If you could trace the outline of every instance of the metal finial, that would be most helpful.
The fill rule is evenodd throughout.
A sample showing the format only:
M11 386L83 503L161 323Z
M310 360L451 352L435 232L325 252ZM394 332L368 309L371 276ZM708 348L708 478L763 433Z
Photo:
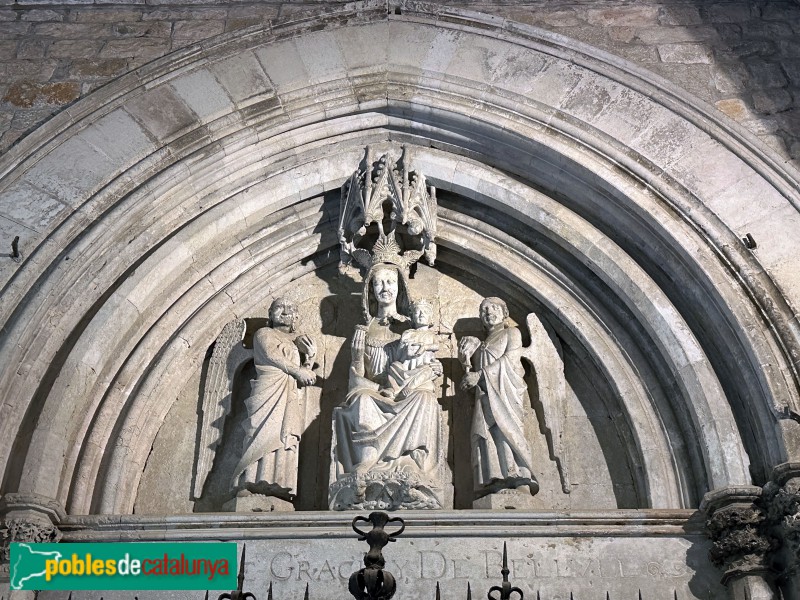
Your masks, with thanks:
M441 600L440 587L438 580L436 583L435 600Z
M246 544L243 544L243 548L241 556L241 562L239 572L237 579L237 590L241 592L243 590L244 576L245 565L246 549Z
M232 591L229 593L224 593L218 596L218 600L256 600L255 595L250 592L244 592L243 589L245 569L246 547L244 543L240 561L241 560L239 572L237 579L237 589Z
M304 596L304 600L309 600L309 585L307 582L305 589Z
M471 593L471 589L470 584L468 581L467 594L467 600L472 600Z
M503 562L501 572L503 579L501 586L495 586L491 587L487 595L489 600L510 600L512 593L516 592L519 596L518 600L524 600L524 595L521 589L517 587L512 587L509 581L508 576L510 572L508 568L507 551L506 543L504 541L503 554ZM491 593L496 591L500 593L499 597L493 596Z
M370 548L364 557L364 567L350 576L348 588L356 600L390 600L396 591L396 583L392 574L384 570L385 560L382 554L382 549L390 542L394 542L399 535L404 531L405 525L403 520L398 517L390 518L386 512L372 512L368 518L361 516L355 517L352 522L352 528L359 536L359 540L368 542ZM385 531L384 526L393 522L400 523L400 529L392 533ZM361 530L355 525L359 522L372 523L372 530L366 532Z
M273 600L273 583L274 582L270 581L268 592L267 600Z

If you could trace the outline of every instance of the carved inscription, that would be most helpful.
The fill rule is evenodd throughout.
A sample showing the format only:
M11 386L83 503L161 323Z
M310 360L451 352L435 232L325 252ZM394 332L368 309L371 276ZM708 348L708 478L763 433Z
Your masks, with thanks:
M578 595L601 590L602 596L607 591L614 597L622 597L626 590L640 589L650 597L673 597L675 592L682 599L724 597L718 575L710 564L707 552L710 542L699 536L690 538L620 538L596 540L577 537L509 538L508 545L510 580L532 598L541 591L541 597L554 598L565 591L567 600L571 591ZM439 581L446 599L464 593L468 583L484 597L487 589L501 581L502 540L473 537L444 537L400 539L385 549L386 568L397 580L397 594L393 600L408 600L428 596ZM363 546L354 540L330 539L323 541L281 541L280 545L268 541L248 542L248 574L254 578L254 586L264 589L273 581L276 597L301 597L307 583L321 599L346 597L349 576L363 567Z
M543 556L531 553L522 558L509 558L510 577L514 580L563 578L570 579L592 578L609 579L629 578L668 579L690 578L694 571L678 559L651 560L623 559L608 557L565 557ZM386 569L395 575L398 580L445 580L462 579L491 581L497 578L501 568L502 552L495 550L483 550L470 557L462 558L450 558L445 553L434 550L415 550L402 559L387 560ZM362 558L356 555L349 555L344 558L313 559L300 552L280 551L268 558L268 577L275 581L320 582L347 581L350 575L362 567Z

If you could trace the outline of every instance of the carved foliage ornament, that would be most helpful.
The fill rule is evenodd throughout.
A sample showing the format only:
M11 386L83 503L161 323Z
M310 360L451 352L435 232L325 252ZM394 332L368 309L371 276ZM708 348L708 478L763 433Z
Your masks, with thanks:
M62 534L54 524L45 518L6 518L0 526L0 562L9 562L10 543L22 542L37 543L55 543L61 540Z
M706 524L707 531L712 542L710 557L713 563L724 571L723 584L735 577L750 574L768 574L779 582L786 581L800 573L800 477L795 476L800 470L800 464L787 463L776 468L774 479L761 488L751 488L750 494L746 494L743 489L734 488L712 492L706 496L704 509L708 517Z
M710 558L715 565L725 571L726 579L740 573L762 571L768 568L768 553L777 547L777 542L765 533L765 510L753 505L735 504L716 510L707 523L707 528L713 543L710 553Z

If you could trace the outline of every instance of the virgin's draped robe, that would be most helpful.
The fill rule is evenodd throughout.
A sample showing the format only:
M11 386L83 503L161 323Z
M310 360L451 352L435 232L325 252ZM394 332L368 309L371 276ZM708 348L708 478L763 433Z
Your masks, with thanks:
M409 469L424 473L434 466L432 462L438 454L439 434L439 410L434 379L429 364L408 370L401 362L393 362L398 336L372 318L366 333L363 376L352 370L350 389L343 408L336 413L337 456L346 473L373 471L390 471ZM396 394L393 398L381 393L382 388Z
M254 339L254 356L257 378L251 381L252 392L245 402L248 417L243 423L244 435L242 456L232 476L232 487L262 493L292 496L296 490L298 467L298 448L302 430L298 386L296 380L278 365L301 366L300 354L292 336L272 328L263 328L256 332Z
M520 331L512 326L488 335L475 354L475 366L481 374L476 390L476 400L472 430L472 446L475 490L489 492L493 489L511 488L536 482L532 472L531 452L525 434L523 422L523 407L526 396L527 386L524 380L524 371L520 361L522 344Z

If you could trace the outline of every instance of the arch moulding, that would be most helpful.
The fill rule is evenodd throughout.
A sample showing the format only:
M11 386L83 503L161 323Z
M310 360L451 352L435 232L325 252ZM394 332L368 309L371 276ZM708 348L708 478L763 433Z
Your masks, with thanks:
M470 12L406 2L398 15L381 3L357 3L314 18L236 32L182 50L125 75L64 111L0 158L0 229L5 237L20 236L21 259L1 261L0 461L4 492L36 494L57 500L71 514L132 514L152 446L180 390L187 386L225 322L258 313L273 295L337 261L336 191L363 159L365 145L386 152L407 145L414 165L441 191L440 267L457 279L471 272L477 290L503 285L514 313L537 308L566 348L597 373L626 449L636 508L696 509L705 493L734 486L763 485L776 465L800 460L797 311L800 301L796 259L800 254L798 176L753 137L674 86L608 54L535 28ZM748 233L758 244L751 250L740 239Z

